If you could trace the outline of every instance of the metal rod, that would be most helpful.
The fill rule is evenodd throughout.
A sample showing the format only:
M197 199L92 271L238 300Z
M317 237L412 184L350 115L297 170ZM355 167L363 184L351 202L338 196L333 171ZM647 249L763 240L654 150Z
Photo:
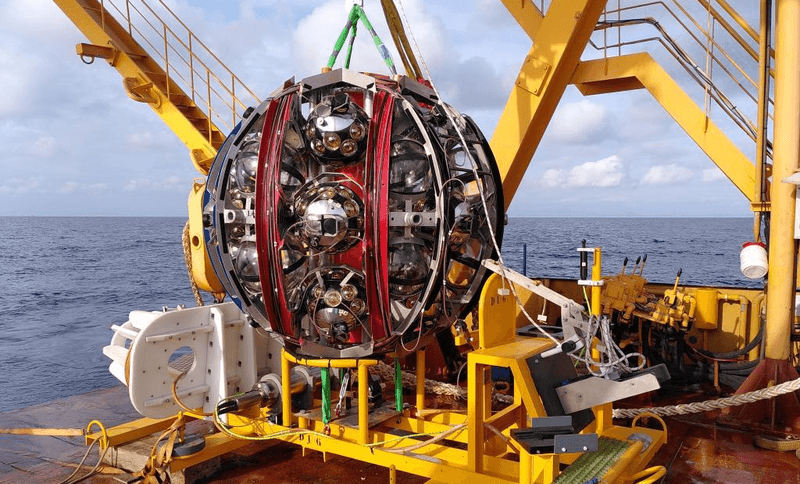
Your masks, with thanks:
M192 41L193 35L190 31L188 42L190 74L190 88L192 101L195 102L195 85L194 80L195 76L194 63L194 54L192 48Z
M213 126L212 119L211 94L210 76L211 76L210 70L206 68L207 77L206 75L207 90L207 96L208 122L208 138L210 144L212 141L212 130Z
M523 275L527 276L527 244L523 244L523 252L522 271Z
M169 53L168 55L169 46L167 34L167 27L165 24L163 28L164 44L164 51L165 67L166 79L165 79L167 99L170 99L170 73Z
M133 36L131 19L130 12L130 4L129 0L126 0L126 15L128 26L128 31L129 35Z
M760 16L759 65L759 85L757 115L756 149L755 158L756 162L755 177L755 191L754 202L761 204L758 211L754 212L754 222L753 227L754 241L760 242L762 238L761 231L763 206L766 199L766 178L764 174L767 156L766 146L769 108L768 103L770 86L769 63L769 56L771 32L772 0L762 0Z

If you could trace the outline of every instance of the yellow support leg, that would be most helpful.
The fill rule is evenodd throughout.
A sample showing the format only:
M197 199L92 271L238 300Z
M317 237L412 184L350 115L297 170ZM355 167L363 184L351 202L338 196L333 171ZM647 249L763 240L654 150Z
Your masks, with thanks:
M291 403L291 383L290 376L291 364L287 357L287 352L282 347L281 352L281 373L282 395L282 423L284 427L291 427L292 422Z
M539 455L533 456L533 482L537 484L549 484L553 482L558 475L559 469L559 459L557 455L553 454L549 454L545 455Z
M527 452L523 451L520 452L519 471L519 484L531 484L533 476L533 456Z
M418 415L424 410L425 406L425 350L424 349L416 351L416 406Z
M483 456L484 428L483 424L486 411L485 406L484 383L485 373L484 366L478 364L468 355L468 362L468 468L473 471L479 473L483 471Z
M358 405L359 443L363 445L368 442L369 424L369 411L368 390L369 378L368 365L359 362L358 369Z

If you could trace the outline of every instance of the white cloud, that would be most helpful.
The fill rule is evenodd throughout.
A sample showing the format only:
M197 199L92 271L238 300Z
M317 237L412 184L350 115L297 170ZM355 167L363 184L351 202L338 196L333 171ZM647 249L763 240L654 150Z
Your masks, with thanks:
M572 143L587 143L599 141L607 134L610 122L608 109L603 105L582 98L579 102L564 104L558 108L548 128L548 132L556 141Z
M711 182L722 181L727 179L726 175L717 167L715 167L708 169L704 169L702 172L702 182Z
M567 185L575 187L612 187L620 185L625 176L623 169L623 162L615 155L593 162L587 162L572 168L569 173L567 180Z
M543 186L547 188L556 188L562 185L563 183L562 179L563 171L559 169L547 169L540 180L540 182Z
M693 177L693 171L685 167L675 164L657 165L650 168L641 180L641 184L650 184L654 185L661 184L675 184L687 181Z
M45 188L40 180L35 178L22 179L18 178L6 179L4 184L0 185L0 194L6 194L16 196L25 195L32 192L41 193L45 191Z
M84 183L73 181L69 181L62 184L62 186L58 189L58 193L63 194L68 194L78 192L85 192L98 193L108 189L108 185L105 183Z
M164 179L154 181L147 178L132 179L127 181L122 190L131 192L140 190L159 191L174 191L188 194L192 180L173 175Z
M617 155L613 155L597 161L587 162L573 167L566 173L560 169L549 169L545 171L539 181L543 187L551 188L615 187L620 185L625 177L624 165Z
M132 148L139 150L160 150L173 146L177 143L177 139L169 133L165 132L154 133L151 131L129 133L126 137L126 143Z

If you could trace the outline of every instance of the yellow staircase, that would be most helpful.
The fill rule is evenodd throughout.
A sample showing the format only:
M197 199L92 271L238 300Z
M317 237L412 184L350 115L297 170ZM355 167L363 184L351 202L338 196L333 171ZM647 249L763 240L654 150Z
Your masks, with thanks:
M769 65L775 54L768 42L770 19L762 13L761 31L756 30L740 12L725 0L666 0L655 2L636 0L610 0L603 2L564 0L521 2L514 0L501 0L533 42L492 139L492 147L500 167L507 204L511 201L536 150L558 102L567 86L573 83L585 96L645 88L747 198L754 212L769 212L769 178L771 174L771 145L768 134L772 115L771 83L773 72ZM742 133L756 144L751 151L747 145L743 153Z
M121 74L125 91L132 99L149 105L189 149L192 162L201 173L206 174L215 155L227 135L239 121L245 109L260 102L257 96L200 41L163 1L129 0L53 0L86 36L90 43L77 45L77 52L85 63L91 63L98 58L105 60Z

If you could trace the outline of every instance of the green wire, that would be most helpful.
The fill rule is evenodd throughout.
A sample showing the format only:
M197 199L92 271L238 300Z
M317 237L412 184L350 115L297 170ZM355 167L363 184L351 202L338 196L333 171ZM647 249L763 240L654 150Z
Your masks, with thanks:
M586 286L583 286L583 292L587 307L590 315L593 314L592 311L591 304L588 295L586 291Z

